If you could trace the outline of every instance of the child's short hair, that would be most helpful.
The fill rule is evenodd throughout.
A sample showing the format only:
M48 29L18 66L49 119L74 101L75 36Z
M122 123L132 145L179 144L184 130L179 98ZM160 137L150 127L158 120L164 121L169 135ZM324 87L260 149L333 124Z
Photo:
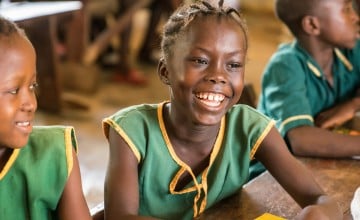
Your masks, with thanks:
M323 0L276 0L275 3L275 11L276 15L289 29L295 36L298 34L301 29L301 21L305 15L315 15L316 13L316 6Z
M0 17L0 38L5 37L9 37L14 34L18 34L22 36L26 37L25 33L23 29L19 28L17 24L1 16Z
M171 48L176 40L180 34L184 32L189 25L196 17L202 16L212 15L216 15L220 17L225 16L233 19L237 22L244 32L246 42L246 46L248 45L247 28L246 24L240 13L235 9L231 7L224 7L224 0L219 0L218 6L212 6L209 2L204 0L201 0L191 4L185 4L179 7L170 17L164 27L162 38L161 46L162 52L162 57L166 59L171 55Z

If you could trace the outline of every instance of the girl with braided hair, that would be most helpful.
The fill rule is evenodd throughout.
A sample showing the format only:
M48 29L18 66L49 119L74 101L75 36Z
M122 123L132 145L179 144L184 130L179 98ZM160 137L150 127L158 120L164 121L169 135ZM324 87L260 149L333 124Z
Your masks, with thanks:
M158 66L158 73L162 82L169 87L170 100L157 104L145 104L127 107L104 119L103 124L104 132L110 147L110 155L105 183L104 215L106 219L146 219L150 218L171 219L193 219L221 200L237 192L248 181L250 161L255 158L262 162L277 180L304 209L299 214L299 219L340 219L341 212L337 204L319 187L310 174L288 151L284 141L274 126L274 122L251 107L237 104L244 86L244 75L248 42L245 21L235 9L225 7L222 0L216 6L203 1L181 6L174 12L165 25L161 47L163 54Z
M82 191L80 172L76 154L77 146L74 130L71 126L32 126L37 106L35 90L37 86L36 67L36 56L34 48L22 29L12 22L0 16L0 101L1 105L0 114L0 220L31 220L72 219L87 220L92 219Z

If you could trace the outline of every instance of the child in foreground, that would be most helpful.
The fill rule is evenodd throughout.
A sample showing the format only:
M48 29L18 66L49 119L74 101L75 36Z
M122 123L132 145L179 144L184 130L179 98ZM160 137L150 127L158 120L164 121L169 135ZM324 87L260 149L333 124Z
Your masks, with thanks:
M35 91L37 86L36 67L36 57L34 49L24 32L13 23L0 17L0 101L1 105L0 114L0 219L13 220L28 220L73 219L86 220L91 218L82 190L79 166L76 155L76 141L73 127L51 126L32 127L37 105Z
M149 218L172 219L192 219L221 200L239 191L248 180L250 161L255 158L262 162L270 172L303 209L297 217L301 219L342 219L342 214L336 202L324 193L307 170L289 152L273 121L246 105L236 105L241 95L244 85L244 75L248 43L246 25L236 10L223 6L223 0L216 6L210 5L206 0L180 7L169 19L164 29L162 43L163 56L159 63L158 70L161 81L170 87L170 100L159 104L146 104L124 108L103 121L104 131L110 146L110 155L105 184L105 219L144 219Z

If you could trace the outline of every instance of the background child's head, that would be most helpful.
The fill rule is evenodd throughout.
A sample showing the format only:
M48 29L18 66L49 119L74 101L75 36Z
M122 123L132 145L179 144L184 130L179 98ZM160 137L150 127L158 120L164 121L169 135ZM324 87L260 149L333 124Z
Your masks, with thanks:
M224 7L224 0L219 0L218 5L212 5L206 1L198 1L192 4L186 4L178 8L172 15L168 20L164 27L161 46L162 51L162 55L165 61L171 56L172 51L172 47L179 36L185 32L188 28L191 23L196 19L202 16L212 16L227 17L235 20L244 32L245 37L246 41L246 46L248 43L247 38L247 27L244 20L240 14L236 9L229 7Z
M289 29L296 37L301 30L302 32L302 27L301 23L304 16L309 15L315 14L316 16L316 10L317 6L324 0L303 0L299 1L289 0L276 0L275 3L275 12L277 16Z
M358 37L359 25L359 19L357 14L354 9L352 0L304 0L300 1L284 0L276 0L275 7L276 14L281 21L285 24L298 40L307 39L307 37L316 37L321 41L334 47L347 48L352 48L355 44Z
M32 130L34 115L37 105L35 91L37 85L36 80L36 60L35 51L32 45L25 35L23 31L17 27L14 23L4 18L0 17L0 90L0 140L0 148L3 147L17 148L22 147L27 143L29 135Z

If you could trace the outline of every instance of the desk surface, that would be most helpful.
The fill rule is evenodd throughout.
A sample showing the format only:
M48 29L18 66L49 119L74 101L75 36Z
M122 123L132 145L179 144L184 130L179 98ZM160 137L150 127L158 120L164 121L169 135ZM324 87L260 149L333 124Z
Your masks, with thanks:
M34 18L56 14L73 11L78 10L82 7L82 3L79 1L53 1L45 2L20 2L12 3L0 4L0 15L13 21L21 21L29 19Z
M301 209L295 202L267 171L244 186L243 190L239 193L221 202L217 205L206 211L199 219L254 219L267 212L279 216L289 219L293 218ZM345 215L345 219L351 219L350 214L350 204L355 191L360 185L360 160L333 160L321 159L299 158L300 161L311 170L315 178L324 191L338 201L343 210Z

